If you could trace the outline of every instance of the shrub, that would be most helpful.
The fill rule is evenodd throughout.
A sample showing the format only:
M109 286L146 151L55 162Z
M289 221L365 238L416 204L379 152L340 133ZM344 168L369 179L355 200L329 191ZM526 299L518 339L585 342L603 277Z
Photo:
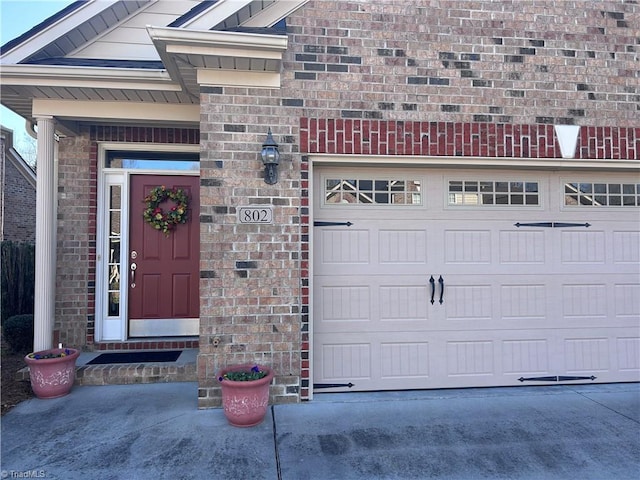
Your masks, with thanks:
M9 344L15 352L22 352L26 353L32 350L33 345L34 325L34 316L31 314L22 314L10 317L3 323L3 337Z

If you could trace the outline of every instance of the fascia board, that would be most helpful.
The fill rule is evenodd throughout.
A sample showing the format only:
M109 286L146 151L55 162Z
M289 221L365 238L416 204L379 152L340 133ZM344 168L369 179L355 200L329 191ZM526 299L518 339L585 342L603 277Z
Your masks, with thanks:
M91 120L98 119L102 121L154 121L173 122L187 124L199 124L200 118L200 104L166 104L143 102L93 101L46 99L33 99L32 116L35 118L41 116L49 116L85 120Z
M138 69L110 68L51 66L29 65L4 65L0 70L0 85L29 86L53 86L106 89L111 88L157 90L166 91L182 91L181 86L170 79L169 74L165 71Z
M277 0L263 10L242 23L242 27L270 27L274 25L283 18L288 16L307 3L310 0Z
M89 20L120 1L118 0L103 0L95 2L89 2L73 11L67 16L54 23L48 27L37 33L32 37L7 52L3 52L0 58L0 64L17 64L26 59L51 43L53 39L57 39L68 33L79 25Z
M180 27L182 28L187 29L197 29L206 30L222 22L252 2L254 0L220 0L208 9L190 20Z
M161 44L176 46L186 46L208 48L211 55L216 55L216 49L223 48L254 50L270 50L284 52L288 44L288 37L284 35L256 34L241 32L226 32L202 30L185 30L181 28L172 28L154 27L148 26L147 30L152 40Z
M276 72L242 71L229 71L218 69L197 69L197 81L199 85L216 86L225 86L244 87L267 88L277 89L280 88L280 74Z
M282 56L281 52L262 50L258 52L254 50L237 48L227 48L223 47L215 48L208 46L180 45L167 45L166 50L167 54L183 54L192 55L215 56L227 57L250 58L258 58L270 60L281 60Z

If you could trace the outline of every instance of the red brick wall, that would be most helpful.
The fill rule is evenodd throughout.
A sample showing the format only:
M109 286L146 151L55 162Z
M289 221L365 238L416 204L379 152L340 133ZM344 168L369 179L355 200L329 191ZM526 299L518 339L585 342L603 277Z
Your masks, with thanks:
M515 125L507 124L366 120L340 119L314 119L302 118L300 131L301 151L308 153L392 155L500 157L531 158L561 158L560 148L552 125ZM581 127L575 153L576 159L640 159L640 127L615 127Z
M96 164L90 161L91 146L87 134L81 136L61 138L59 144L58 181L57 240L56 287L56 317L54 327L56 332L55 341L71 346L82 347L87 343L88 320L93 318L95 274L95 206L97 183L97 175Z

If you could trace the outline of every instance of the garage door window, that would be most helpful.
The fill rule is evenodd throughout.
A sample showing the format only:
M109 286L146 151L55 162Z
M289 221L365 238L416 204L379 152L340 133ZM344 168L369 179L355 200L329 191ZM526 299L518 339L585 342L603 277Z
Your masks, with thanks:
M564 202L565 206L582 206L601 207L612 206L635 207L640 206L640 184L609 183L567 182L564 188Z
M341 179L334 178L325 180L325 204L352 204L375 205L422 205L421 186L421 181L404 179Z
M450 180L448 186L448 205L453 206L538 206L540 201L538 182L508 181Z

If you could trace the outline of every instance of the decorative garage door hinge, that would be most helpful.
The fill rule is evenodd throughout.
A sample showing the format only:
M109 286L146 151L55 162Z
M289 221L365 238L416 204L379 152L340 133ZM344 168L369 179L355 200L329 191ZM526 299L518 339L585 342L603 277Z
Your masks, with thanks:
M593 376L542 376L540 377L534 377L526 378L522 377L518 379L521 382L528 381L557 382L567 381L588 380L594 381L597 377Z
M314 221L314 226L345 226L349 227L353 225L353 223L351 222L338 222L318 221Z
M579 227L583 227L587 228L592 225L588 223L575 223L553 222L542 222L526 223L522 223L518 222L513 225L519 228L522 227L535 227L556 228Z
M351 388L355 385L351 383L343 384L334 383L336 384L331 384L317 383L319 384L314 383L313 386L314 389L338 388L342 388L346 387Z

